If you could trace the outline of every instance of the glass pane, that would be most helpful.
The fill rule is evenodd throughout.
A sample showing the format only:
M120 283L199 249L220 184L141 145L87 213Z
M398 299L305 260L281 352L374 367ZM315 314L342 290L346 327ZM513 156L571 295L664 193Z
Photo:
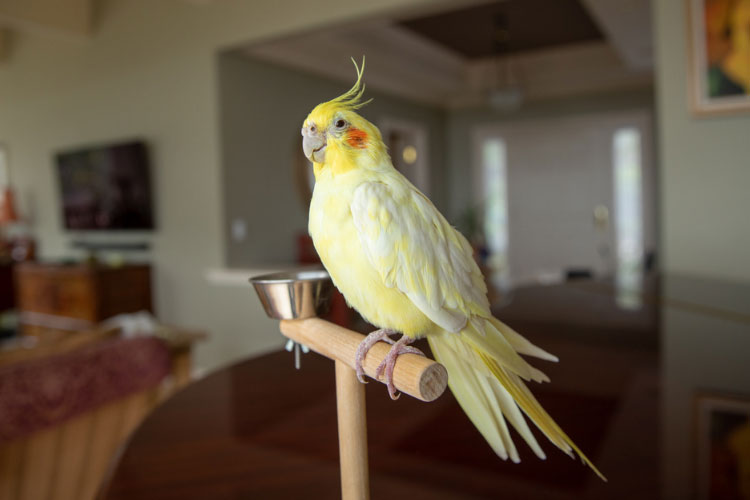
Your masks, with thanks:
M508 218L507 195L507 159L505 142L500 138L491 138L485 140L482 145L482 172L485 201L483 224L487 250L487 265L489 269L491 283L502 290L510 284L508 257Z
M640 131L632 127L620 128L614 133L613 147L616 239L616 255L617 263L616 272L617 302L622 308L636 309L641 307L640 293L643 279L643 245L641 148Z

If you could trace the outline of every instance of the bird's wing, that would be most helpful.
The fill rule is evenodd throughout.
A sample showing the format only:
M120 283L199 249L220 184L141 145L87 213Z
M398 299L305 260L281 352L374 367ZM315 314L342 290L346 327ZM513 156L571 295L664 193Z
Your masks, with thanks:
M512 441L506 419L521 435L541 459L546 456L522 416L522 410L554 444L571 456L574 450L600 477L605 478L542 408L522 380L549 381L546 375L523 360L518 352L552 360L556 358L537 347L491 316L482 275L472 257L472 250L465 238L452 228L432 204L420 193L408 185L367 182L355 189L351 211L360 242L370 262L380 275L386 285L400 290L428 317L445 331L427 336L437 360L446 366L450 375L449 384L458 401L483 435L501 457L519 461L518 451Z
M472 256L472 250L466 239L450 225L426 197L407 184L392 186L379 182L365 182L355 190L351 206L351 211L361 244L370 262L388 287L395 287L406 295L412 303L437 325L450 332L462 331L471 314L489 315L489 305L486 297L487 289L482 275Z

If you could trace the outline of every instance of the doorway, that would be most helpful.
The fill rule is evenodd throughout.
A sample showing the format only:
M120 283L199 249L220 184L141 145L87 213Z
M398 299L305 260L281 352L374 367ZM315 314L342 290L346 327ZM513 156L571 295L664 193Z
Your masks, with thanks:
M642 271L645 255L654 253L656 247L655 178L652 143L652 123L650 111L644 110L541 119L518 120L477 127L473 134L473 162L474 194L482 203L489 266L496 280L516 284L555 281L578 275L597 277L621 276L624 269Z

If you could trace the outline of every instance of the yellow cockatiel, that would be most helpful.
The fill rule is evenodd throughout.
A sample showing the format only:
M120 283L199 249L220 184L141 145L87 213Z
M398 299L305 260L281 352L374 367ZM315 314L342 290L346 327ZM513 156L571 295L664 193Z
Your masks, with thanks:
M525 361L519 354L555 361L555 357L536 346L492 316L486 295L487 289L467 240L451 226L426 197L393 167L379 130L355 111L366 103L361 101L365 86L360 84L364 63L354 87L342 96L315 107L304 122L302 130L304 152L313 163L316 181L309 214L309 231L322 261L345 298L366 320L381 328L368 336L358 351L358 374L362 380L361 362L369 348L379 340L394 342L386 336L400 331L404 335L392 348L384 366L391 396L396 394L390 379L397 354L416 351L407 345L413 338L426 336L436 359L447 368L450 388L467 415L500 457L518 462L519 455L510 435L507 420L541 459L546 457L522 415L522 410L557 447L573 457L573 449L600 477L604 478L539 404L523 381L549 381L545 375Z

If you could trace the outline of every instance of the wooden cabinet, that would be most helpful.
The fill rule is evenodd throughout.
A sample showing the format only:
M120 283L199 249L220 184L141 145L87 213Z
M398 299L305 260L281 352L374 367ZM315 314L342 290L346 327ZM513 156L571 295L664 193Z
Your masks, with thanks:
M150 265L128 265L116 267L97 265L65 265L30 263L24 263L15 266L15 279L17 291L17 304L24 326L41 326L63 330L85 328L117 314L136 312L142 310L152 311L151 282Z

